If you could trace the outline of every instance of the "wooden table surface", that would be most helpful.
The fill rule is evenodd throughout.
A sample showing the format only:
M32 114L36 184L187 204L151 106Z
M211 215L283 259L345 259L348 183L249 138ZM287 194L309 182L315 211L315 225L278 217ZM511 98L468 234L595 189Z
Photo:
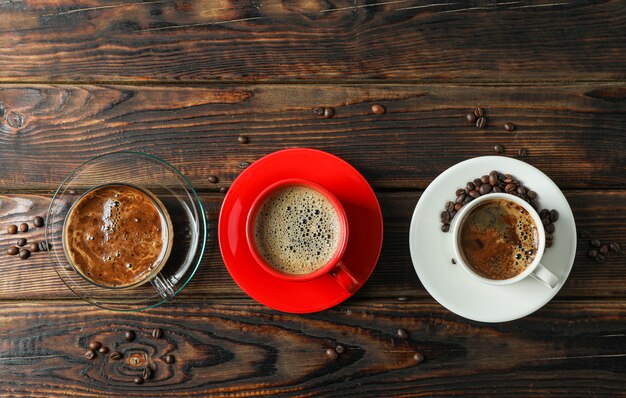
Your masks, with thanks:
M554 300L532 315L513 322L493 324L470 321L449 312L428 295L412 268L408 246L409 219L421 193L438 174L461 160L494 153L494 144L504 145L506 156L517 157L521 148L529 150L524 160L541 169L561 187L573 210L579 235L585 232L601 240L626 243L626 3L622 1L474 1L390 0L326 1L78 0L36 1L0 0L0 246L0 396L332 396L513 395L626 396L626 254L611 254L603 265L587 257L589 240L580 238L572 274ZM172 303L140 313L114 313L82 302L62 283L42 252L25 261L3 253L16 240L5 228L45 213L54 190L72 169L90 157L118 150L138 150L161 157L180 169L199 191L211 223L209 248L194 279ZM223 197L218 188L229 186L241 171L240 162L252 162L271 152L288 147L313 147L334 153L354 165L375 188L384 214L385 234L382 255L370 280L353 298L327 311L306 315L281 314L255 302L239 289L224 267L215 238L217 216ZM91 362L82 356L93 338L113 346L124 330L137 330L137 339L126 348L149 351L156 368L154 378L139 386L132 383L140 371L100 356ZM465 123L465 114L482 105L488 116L488 126L482 130ZM327 359L325 350L340 344L346 349L336 360ZM318 106L334 108L334 117L326 119L312 112ZM373 104L384 105L387 113L377 116L370 111ZM23 236L41 240L43 229L33 229ZM155 326L165 331L158 341L148 335ZM173 353L177 362L168 365L158 355ZM518 126L514 133L503 130L505 121ZM412 356L422 352L426 360L417 366ZM240 133L250 137L248 145L237 143ZM408 339L397 337L399 327L407 331ZM209 175L219 176L219 184L209 183Z

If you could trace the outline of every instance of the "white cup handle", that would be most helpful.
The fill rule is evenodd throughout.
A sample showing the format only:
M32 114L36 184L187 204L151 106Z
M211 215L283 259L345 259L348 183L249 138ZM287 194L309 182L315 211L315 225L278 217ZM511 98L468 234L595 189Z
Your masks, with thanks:
M557 277L540 263L539 263L535 269L530 275L545 285L551 288L555 288L559 281Z

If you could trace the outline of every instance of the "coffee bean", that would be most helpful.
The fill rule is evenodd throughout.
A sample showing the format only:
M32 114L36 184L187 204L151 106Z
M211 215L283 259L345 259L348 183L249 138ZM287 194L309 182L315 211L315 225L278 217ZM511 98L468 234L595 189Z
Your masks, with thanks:
M475 189L476 187L476 185L472 182L468 182L466 186L466 190L469 191L471 191Z
M444 232L448 232L450 228L450 224L447 223L442 225L441 230Z
M450 212L454 210L454 206L455 206L454 202L450 201L449 200L446 204L446 211Z
M21 247L26 245L27 241L27 239L25 238L21 238L16 242L17 246Z
M514 181L513 177L509 174L505 174L505 178L504 176L503 182L504 182L508 184L508 183L512 183Z
M96 356L95 352L93 351L86 351L84 355L85 358L89 360L91 360L95 358Z
M523 186L522 188L521 186L519 187L517 187L517 193L520 195L525 195L526 193L526 191Z
M89 343L89 349L92 351L97 351L100 347L101 349L101 343L97 341L93 341Z
M479 107L477 107L474 109L474 113L477 118L483 117L485 114L483 109Z
M173 355L169 354L164 357L164 361L168 364L172 364L175 363L175 357Z
M555 229L555 228L554 224L550 224L552 223L549 224L545 226L545 231L548 233L554 233Z
M545 209L542 209L539 213L540 218L543 219L548 218L549 216L549 210Z
M611 242L609 246L609 249L613 252L620 252L621 250L621 246L616 242Z
M223 193L227 192L228 188L224 187L221 187L219 191L221 193Z
M12 246L7 249L7 254L12 255L16 255L20 252L19 251L18 247L14 246Z
M589 258L594 258L598 255L598 251L597 250L592 248L592 249L589 250L587 254Z
M511 183L510 183L505 186L505 192L510 193L516 190L516 188L515 184Z
M147 380L151 379L153 375L153 371L147 366L146 366L143 371L143 379Z
M450 213L451 214L451 218L455 218L454 217L457 213L457 211L455 210ZM459 204L461 207L463 206ZM456 205L455 206L456 208Z
M338 358L338 354L337 353L334 349L329 348L327 349L326 349L325 353L328 359L332 360L336 360Z
M472 201L473 199L475 199L470 196L466 196L462 203L463 204L465 205L466 204Z
M598 247L598 249L601 245L601 242L599 240L595 239L590 241L591 246Z
M546 241L546 248L548 248L552 247L553 243L553 241Z
M533 198L529 200L532 207L536 210L540 209L539 208L539 203L537 199L538 198Z
M608 253L609 249L609 246L606 244L604 244L599 248L599 252L604 255Z
M464 189L457 189L456 192L456 196L458 196L464 193Z
M36 216L34 219L33 224L34 222L34 226L39 228L44 226L44 221L43 217L39 216Z
M162 336L162 330L159 328L155 328L152 332L152 337L155 339L160 339Z
M502 145L498 144L497 143L494 147L495 152L500 154L504 152L504 147Z
M534 199L537 197L537 193L535 191L529 190L527 193L529 197L529 198Z
M464 192L460 194L456 199L456 203L461 203L465 200L466 196L466 195Z
M134 379L134 383L138 385L143 384L145 380L144 379L144 378L140 376L136 376Z
M473 180L474 183L476 187L479 187L485 183L489 183L487 181L483 181L482 176L481 178L477 178Z
M324 113L324 108L320 107L315 107L313 110L314 114L318 116L322 116Z
M494 186L493 188L493 192L495 193L499 193L503 192L502 188L501 188L498 186Z
M553 234L549 233L546 233L546 240L553 240Z
M559 216L559 214L557 210L556 209L552 209L549 213L549 217L551 222L555 222L558 220Z
M545 217L547 218L542 218L541 220L543 225L546 226L549 224L550 224L549 218Z
M33 242L28 245L28 248L32 253L39 252L39 245L37 243Z
M333 108L326 107L325 109L324 107L324 112L323 114L324 118L330 118L334 115L334 111Z
M407 339L408 337L408 333L403 329L398 329L396 333L399 338L403 339Z
M488 184L484 184L480 186L480 193L481 195L485 195L491 192L492 186Z
M109 351L109 349L108 348L103 346L104 347L99 348L98 352L103 355L108 353Z
M588 231L583 231L580 237L585 240L588 240L592 238L592 234Z
M16 234L18 230L17 226L15 225L10 225L7 229L8 234Z
M342 345L338 345L335 347L335 351L339 354L341 354L345 352L345 347Z
M19 255L20 259L26 259L30 257L30 251L26 249L22 249L19 251Z
M451 262L454 266L456 263L455 259L453 258L452 257Z
M125 332L125 340L129 341L129 342L134 340L136 336L135 332L130 330Z
M450 221L451 217L449 212L445 211L443 211L440 216L442 222L447 223Z
M601 254L598 254L595 258L596 262L601 263L605 263L606 259L605 255Z
M478 191L473 190L475 191L470 191L469 195L474 198L477 198L481 196L481 193Z
M38 243L39 250L42 251L48 251L50 246L47 241L42 241Z
M380 115L385 113L385 109L383 106L376 104L372 106L371 109L374 114Z
M489 174L488 180L490 185L494 186L497 184L498 180L497 176L497 172L493 171Z
M217 183L219 180L217 176L211 175L208 178L209 182L212 183Z
M486 127L487 121L488 120L484 117L479 117L476 122L476 127L481 129L485 127Z
M519 149L518 154L520 156L524 157L528 155L528 150L525 148L521 148L523 149Z
M67 263L64 265L64 269L68 271L69 271L73 270L72 266L68 263Z
M462 207L463 205L460 203L456 203L454 206L454 211L459 211Z
M504 124L504 129L508 131L514 131L515 129L515 125L512 123L508 122Z
M472 113L466 115L466 121L471 124L474 124L478 118Z
M241 161L238 165L238 166L240 169L244 169L250 166L250 163L246 161Z
M110 359L113 360L119 360L122 358L123 354L117 351L113 351L109 356Z
M19 231L22 232L27 232L29 228L28 224L26 223L21 223L19 226Z
M413 360L418 364L422 363L424 361L424 357L423 354L418 352L413 355Z

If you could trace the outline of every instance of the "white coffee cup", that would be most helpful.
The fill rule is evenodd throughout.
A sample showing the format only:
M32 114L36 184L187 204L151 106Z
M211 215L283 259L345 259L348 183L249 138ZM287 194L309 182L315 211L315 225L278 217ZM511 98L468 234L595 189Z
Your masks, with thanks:
M525 201L513 195L502 193L492 193L480 197L463 206L455 216L451 225L451 236L453 240L453 246L456 262L467 272L475 278L485 283L493 285L506 285L518 282L529 276L534 278L550 288L554 288L559 282L558 278L540 263L542 257L545 250L546 240L546 234L539 214ZM464 220L471 210L481 203L492 200L498 200L500 199L510 201L524 208L532 217L535 223L539 239L537 250L534 260L526 268L523 272L509 279L498 280L487 278L477 273L471 266L467 264L461 252L460 243L460 230Z

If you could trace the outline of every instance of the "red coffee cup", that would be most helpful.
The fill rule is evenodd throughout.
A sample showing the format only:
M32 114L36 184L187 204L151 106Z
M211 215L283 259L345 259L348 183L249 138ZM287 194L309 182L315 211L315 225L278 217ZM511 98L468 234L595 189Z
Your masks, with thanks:
M285 179L272 184L260 193L253 202L247 216L246 227L246 238L251 253L260 266L275 277L290 281L307 281L329 275L335 279L345 290L352 292L356 290L359 283L341 260L347 246L348 238L348 224L346 215L342 205L335 196L319 184L303 179ZM255 237L255 228L258 212L266 201L280 190L296 186L305 187L316 191L325 197L332 205L338 217L339 225L339 243L332 256L324 265L312 272L305 274L293 274L282 272L270 264L258 249Z

